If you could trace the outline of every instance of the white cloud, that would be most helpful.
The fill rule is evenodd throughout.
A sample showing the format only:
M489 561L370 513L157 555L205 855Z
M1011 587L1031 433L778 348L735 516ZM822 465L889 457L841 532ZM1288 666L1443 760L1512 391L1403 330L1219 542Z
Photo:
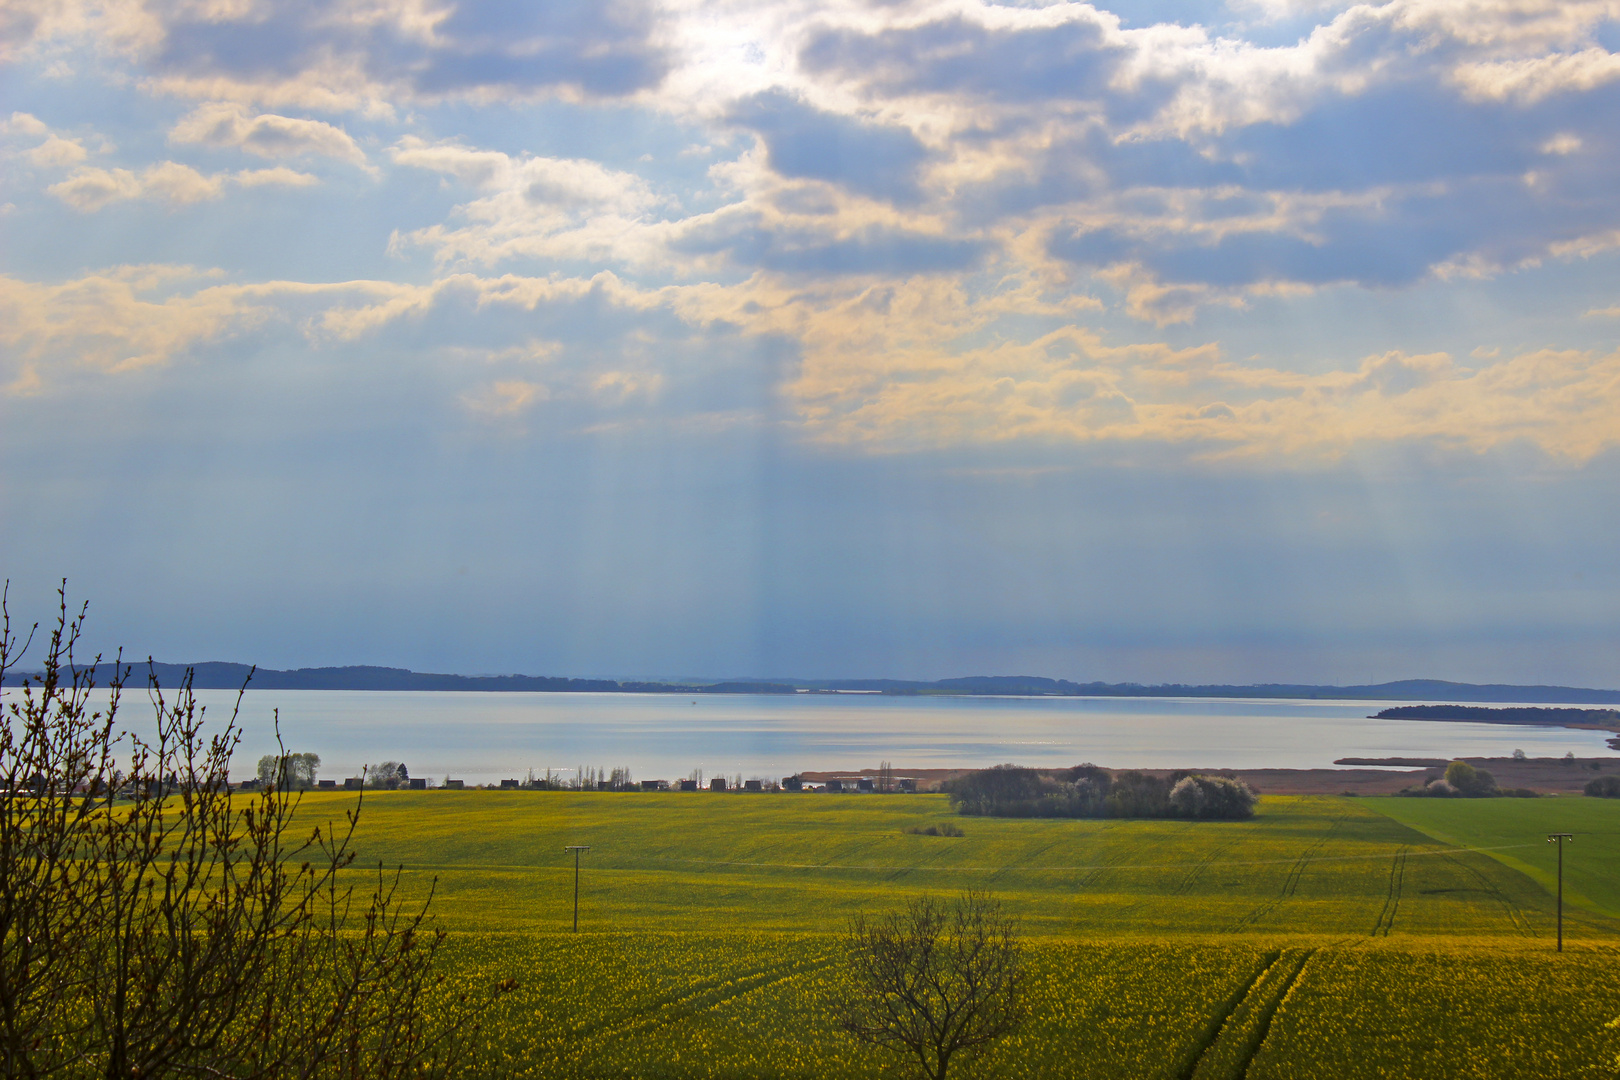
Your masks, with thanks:
M39 368L68 365L119 372L164 363L203 342L215 340L260 321L267 314L251 295L233 286L196 285L204 276L185 266L127 266L96 272L61 283L40 283L0 275L0 343L34 375L30 390L38 390Z
M87 157L87 152L78 140L65 139L52 133L45 141L28 152L28 158L33 165L40 168L61 168L79 163Z
M1620 78L1620 57L1598 46L1572 54L1560 53L1507 60L1463 63L1457 67L1454 77L1467 96L1476 100L1516 101L1531 104L1556 94L1590 91Z
M167 161L146 168L138 174L128 169L80 168L66 179L49 187L49 192L76 210L87 213L97 211L114 202L143 199L179 206L222 198L228 184L250 187L270 185L309 186L318 182L315 177L283 167L268 169L206 175L182 163Z
M31 114L20 112L13 112L7 120L0 123L0 129L9 134L40 135L46 135L49 131L48 126Z
M390 154L396 164L438 172L485 194L456 209L470 224L458 230L434 225L396 240L432 247L442 260L464 260L490 264L514 257L546 257L647 263L658 249L656 211L668 203L643 178L587 160L520 156L470 148L457 143L430 143L407 137Z
M267 158L285 158L307 156L323 156L361 166L366 166L366 155L353 138L340 128L320 121L288 117L267 113L253 115L242 105L229 102L213 102L199 106L175 124L169 133L169 142L176 144L202 144L211 146L236 148Z

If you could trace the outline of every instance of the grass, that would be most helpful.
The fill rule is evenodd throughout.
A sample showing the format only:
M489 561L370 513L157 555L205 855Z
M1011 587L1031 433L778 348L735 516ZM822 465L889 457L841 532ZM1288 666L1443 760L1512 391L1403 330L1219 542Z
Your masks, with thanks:
M1550 891L1556 884L1557 850L1545 840L1548 833L1565 832L1576 834L1565 850L1565 902L1613 917L1620 917L1620 800L1561 795L1554 798L1466 800L1414 798L1365 798L1365 804L1443 844L1489 849L1489 856L1533 879Z
M855 911L894 905L923 892L952 892L971 886L994 890L1034 936L1078 939L1221 935L1390 936L1475 935L1540 941L1552 934L1552 898L1524 875L1483 853L1460 851L1373 809L1381 800L1310 797L1267 797L1254 820L1237 822L1019 820L955 817L941 796L880 796L428 792L367 795L357 844L363 861L406 865L408 888L420 893L437 877L437 912L447 928L492 932L560 930L571 917L573 869L564 845L587 844L581 883L581 925L595 930L840 932ZM1566 916L1570 936L1608 936L1617 923L1596 910ZM305 818L337 817L353 797L313 794L304 803ZM967 836L945 840L904 830L968 823ZM1513 807L1542 805L1540 801L1512 800Z

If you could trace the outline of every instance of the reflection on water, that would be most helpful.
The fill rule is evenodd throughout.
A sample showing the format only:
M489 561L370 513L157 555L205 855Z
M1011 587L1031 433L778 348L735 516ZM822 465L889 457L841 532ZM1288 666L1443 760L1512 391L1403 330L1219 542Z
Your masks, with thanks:
M577 766L628 766L636 777L674 779L692 772L771 778L799 771L872 767L887 758L898 768L976 767L1002 762L1058 767L1089 761L1113 767L1328 767L1339 756L1506 756L1519 747L1532 756L1607 754L1604 732L1478 724L1369 719L1389 702L1176 699L883 697L874 695L668 695L295 691L249 691L242 714L246 730L235 773L249 776L259 755L274 750L271 711L278 708L286 747L321 754L323 777L352 776L364 762L402 759L417 776L454 776L476 783ZM212 716L224 717L236 695L221 691L199 691Z

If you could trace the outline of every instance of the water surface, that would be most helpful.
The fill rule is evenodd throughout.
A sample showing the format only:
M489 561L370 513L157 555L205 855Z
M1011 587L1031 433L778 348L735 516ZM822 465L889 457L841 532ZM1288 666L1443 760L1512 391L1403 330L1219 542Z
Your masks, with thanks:
M890 697L875 695L701 695L304 691L249 691L242 711L246 733L234 772L249 776L259 755L275 750L271 714L277 708L287 749L321 754L323 778L353 776L366 761L402 760L415 775L480 783L581 766L630 768L637 779L675 779L692 773L777 779L800 771L872 768L886 758L898 768L980 767L1001 762L1061 767L1088 761L1113 767L1326 768L1338 757L1423 756L1506 756L1519 747L1531 756L1608 754L1603 732L1487 724L1369 719L1392 702L1245 699L986 697ZM227 715L234 693L198 691L213 717Z

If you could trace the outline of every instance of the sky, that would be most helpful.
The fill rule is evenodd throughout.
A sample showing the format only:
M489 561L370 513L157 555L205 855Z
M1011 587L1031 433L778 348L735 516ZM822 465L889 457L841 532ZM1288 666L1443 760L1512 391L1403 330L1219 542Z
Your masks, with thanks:
M1517 0L994 4L965 0L569 0L10 0L0 11L0 563L15 618L47 618L58 580L91 608L91 643L172 662L230 660L276 667L369 663L438 671L622 677L940 677L994 673L1142 682L1371 682L1410 677L1620 687L1620 2Z

